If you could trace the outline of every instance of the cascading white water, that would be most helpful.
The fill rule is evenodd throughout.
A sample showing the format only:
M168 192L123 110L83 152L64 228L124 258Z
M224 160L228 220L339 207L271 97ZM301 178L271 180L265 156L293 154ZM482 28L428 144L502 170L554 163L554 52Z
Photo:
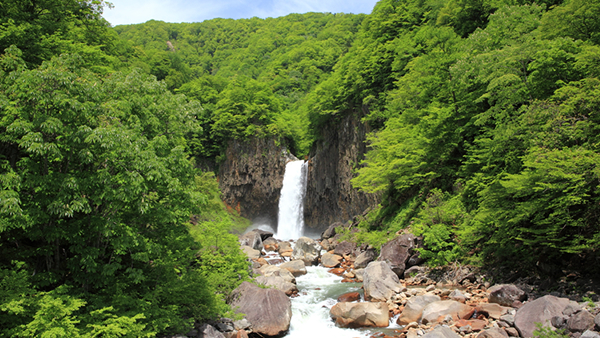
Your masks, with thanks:
M307 163L301 160L299 161L291 161L286 166L279 203L278 222L276 238L284 240L297 239L303 235L304 226L303 205L303 201L306 191L307 169Z

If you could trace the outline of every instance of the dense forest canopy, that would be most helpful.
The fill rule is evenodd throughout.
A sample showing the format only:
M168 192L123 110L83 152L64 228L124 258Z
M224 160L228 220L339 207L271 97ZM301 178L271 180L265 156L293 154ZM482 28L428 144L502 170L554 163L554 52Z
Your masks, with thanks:
M248 276L248 265L231 230L246 222L223 208L214 173L200 171L196 163L202 159L218 163L229 140L268 136L288 146L298 156L307 154L322 128L358 111L371 129L368 152L353 181L355 188L381 194L381 205L366 216L353 239L376 246L390 239L396 231L406 228L425 239L421 254L433 265L457 261L478 264L512 264L527 267L597 262L600 239L600 79L600 0L381 0L369 15L319 13L295 14L280 18L232 20L218 19L197 23L147 22L143 24L112 27L101 17L105 2L69 0L24 2L7 0L0 6L0 336L136 337L185 332L193 321L223 316L229 310L223 298Z

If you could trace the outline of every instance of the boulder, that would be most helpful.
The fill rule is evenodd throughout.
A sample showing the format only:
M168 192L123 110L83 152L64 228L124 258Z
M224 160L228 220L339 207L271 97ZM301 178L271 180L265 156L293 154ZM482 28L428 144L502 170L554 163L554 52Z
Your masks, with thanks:
M334 237L336 234L336 228L344 225L340 222L334 222L336 223L332 223L321 235L321 240L325 240Z
M588 330L587 330L579 337L582 338L600 338L600 334L597 334L599 333L594 331Z
M595 317L594 321L596 326L600 328L600 313L598 313Z
M324 253L321 258L321 264L325 267L330 268L337 267L342 262L343 258L344 257L335 254L329 253Z
M289 330L292 313L291 304L290 300L283 291L275 289L264 289L248 282L243 282L240 286L233 291L230 298L230 304L237 313L242 313L246 315L246 319L251 323L253 331L261 335L274 336L281 335Z
M411 297L406 304L403 311L397 321L398 325L407 325L412 322L418 322L421 317L423 310L428 304L442 300L439 296L432 294L426 294L419 296Z
M438 301L428 304L423 310L421 318L421 322L424 324L434 323L443 321L446 316L451 315L454 321L464 318L470 314L472 310L470 306L451 300L444 300L442 301Z
M296 277L307 274L306 266L302 260L294 260L296 261L291 261L283 263L279 265L280 268L288 270L292 275Z
M320 256L321 246L314 240L307 237L300 237L297 241L295 246L293 250L292 257L293 260L302 260L306 266L314 265L318 263L318 259Z
M259 271L261 275L267 277L274 276L278 276L282 278L286 281L292 283L296 283L295 277L291 272L286 269L282 268L281 266L265 265L260 268Z
M265 251L277 251L278 249L278 242L275 238L271 237L269 237L263 241L263 247Z
M479 333L476 338L508 338L509 336L503 329L499 328L493 328L486 330Z
M567 321L567 327L569 331L574 332L582 332L593 329L595 324L594 321L594 316L586 310L582 310L572 315Z
M258 229L255 229L239 237L239 242L241 246L248 246L256 250L261 250L263 249L263 245L261 235Z
M407 261L412 256L415 245L415 236L411 234L404 234L388 242L381 247L381 252L378 260L387 262L398 277L403 277Z
M353 253L353 252L356 248L356 243L353 242L343 241L337 245L334 250L334 254L341 256L349 255Z
M355 273L355 278L357 282L363 282L364 278L364 273L365 269L355 269L357 270L353 270L354 275Z
M261 253L261 251L253 249L252 247L248 246L240 246L241 250L245 253L248 258L249 259L254 260L252 259L257 259L260 257Z
M355 260L354 264L354 268L357 269L366 268L366 267L370 262L375 260L376 258L376 254L374 250L367 250L358 255L358 256Z
M331 317L338 326L346 328L373 327L387 327L389 324L389 312L387 304L383 302L363 302L359 303L341 302L333 306L330 311Z
M475 307L475 311L479 314L483 314L485 316L489 318L496 319L500 319L502 316L507 314L511 308L507 307L500 306L499 304L493 303L480 303Z
M268 239L269 238L273 237L273 232L266 231L261 229L254 229L256 230L252 230L260 235L262 241L264 241Z
M350 292L348 293L347 293L340 295L337 299L338 302L350 302L359 301L361 297L359 292Z
M416 252L409 258L406 264L407 267L410 267L422 264L422 263L426 261L420 257L420 253L418 252Z
M526 299L526 295L524 291L512 284L498 284L500 285L495 285L488 289L489 294L489 303L496 303L505 306L511 306L516 301L523 301Z
M545 296L529 302L525 304L517 310L515 317L515 326L519 332L521 337L528 338L533 336L533 332L536 328L535 323L541 323L545 327L551 326L550 321L554 316L561 316L563 311L569 304L569 299L565 298L560 298L549 295Z
M448 296L448 298L452 300L457 301L464 304L466 302L467 298L465 294L464 294L459 290L453 290Z
M293 250L291 244L288 242L281 242L279 243L278 244L278 252L280 255L284 253L291 252L289 253L293 252Z
M403 275L405 280L406 279L411 278L416 276L419 274L427 271L427 268L425 267L417 266L413 266L405 270Z
M298 292L298 288L297 288L296 284L290 282L279 276L273 275L268 276L259 276L255 278L256 283L259 284L270 287L274 287L274 288L282 291L288 296Z
M365 270L363 276L363 284L365 300L370 301L381 301L385 302L402 289L398 276L394 273L386 262L381 261L370 262Z
M420 337L423 338L460 338L460 336L447 326L438 326L438 327L422 336Z
M204 324L199 328L198 333L198 337L201 338L225 338L225 336L219 331L211 325L207 324Z

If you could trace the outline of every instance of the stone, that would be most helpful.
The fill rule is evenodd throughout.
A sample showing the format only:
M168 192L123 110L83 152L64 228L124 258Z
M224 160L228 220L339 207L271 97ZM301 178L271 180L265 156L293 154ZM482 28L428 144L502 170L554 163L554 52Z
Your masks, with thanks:
M248 338L248 335L246 331L244 330L238 330L236 336L236 338Z
M249 260L250 259L257 259L260 257L261 253L261 251L253 249L252 247L243 245L245 246L243 246L240 247L243 252L245 253Z
M358 303L342 302L334 305L330 310L330 314L335 323L339 326L345 328L374 327L387 327L389 324L389 312L387 304L383 302L362 302Z
M274 287L274 288L282 291L288 296L298 292L297 285L287 281L283 278L279 276L272 275L270 276L259 276L255 278L256 283L259 284L270 287Z
M571 301L567 307L563 310L563 315L567 316L568 317L584 309L576 302L572 301Z
M397 275L393 272L388 264L383 261L375 261L370 263L365 270L363 276L363 284L365 300L370 301L382 301L384 302L391 298L394 294L400 292L402 286Z
M519 333L517 329L513 327L508 327L510 328L506 328L505 331L509 336L510 337L519 337Z
M420 257L420 253L418 252L416 252L409 258L406 264L407 267L410 267L419 265L425 262L425 260Z
M569 304L569 299L565 298L560 298L550 295L546 295L546 296L536 299L525 304L517 310L515 317L515 327L519 332L521 337L528 338L533 336L533 332L536 328L535 323L540 323L545 327L551 326L550 321L554 316L561 316L563 311Z
M291 244L288 242L280 242L278 245L278 251L281 256L284 253L291 252L289 253L293 252L293 250Z
M600 328L600 313L598 313L595 317L594 321L596 326L599 328Z
M358 255L358 256L355 260L354 264L354 268L357 269L366 268L366 267L370 262L375 260L377 258L374 250L367 250Z
M321 264L325 267L330 268L337 267L342 262L343 258L343 257L336 254L334 254L327 252L328 253L324 253L321 257Z
M514 326L514 316L509 314L506 314L499 317L499 320L506 322L509 326Z
M285 281L296 284L295 276L290 272L286 269L281 268L281 266L265 265L266 266L262 266L259 270L260 274L266 277L273 276L277 276L282 277Z
M289 330L292 313L291 304L290 300L283 291L275 289L264 289L248 282L243 282L240 286L233 291L230 297L230 304L237 313L242 313L246 315L246 319L251 323L253 332L263 335L272 336L282 335Z
M269 237L263 241L263 246L264 250L268 252L271 251L277 251L278 249L278 242L275 238L271 237Z
M407 302L405 306L403 311L397 321L398 325L406 325L412 322L418 322L420 319L424 308L429 304L441 300L439 296L432 294L427 294L419 296L411 297Z
M500 284L492 286L488 291L489 293L489 303L496 303L503 306L511 306L516 301L523 301L526 299L526 295L524 291L512 284Z
M357 282L363 282L364 280L364 273L365 269L357 269L353 271L355 275L355 278Z
M316 265L320 256L321 246L314 240L310 238L306 237L300 237L297 241L295 246L293 250L292 257L293 260L302 260L306 266Z
M212 326L208 324L204 324L199 328L198 337L203 338L225 338L225 336L215 328Z
M261 250L263 249L263 245L261 235L257 228L239 237L239 240L240 246L248 246L256 250Z
M503 329L499 328L493 328L483 331L482 331L475 337L478 338L508 338L509 336Z
M424 338L460 338L460 336L447 326L438 326L433 330L420 337Z
M414 277L419 274L424 272L428 269L427 268L419 266L413 266L405 270L404 275L404 279L406 279Z
M338 302L351 302L358 301L362 298L361 297L359 292L351 292L347 293L340 295L337 299Z
M498 304L494 303L479 303L475 308L476 314L482 314L486 317L496 319L500 319L502 315L508 314L511 308L502 306Z
M325 240L334 237L336 234L336 228L338 227L342 227L343 225L344 224L340 222L336 222L331 224L330 225L321 235L321 240Z
M451 315L455 321L466 317L473 310L470 306L451 300L445 300L441 301L437 301L429 304L423 309L423 311L421 318L421 322L424 324L434 323L438 322L439 318L443 318L447 315Z
M244 319L238 320L233 322L234 328L234 329L239 330L246 330L251 328L251 324L250 323L247 319L243 318Z
M595 324L594 321L594 316L586 310L583 310L576 313L570 317L567 321L567 327L569 331L574 332L583 332L587 330L593 329Z
M600 338L600 334L597 334L599 333L594 331L588 330L587 330L579 337L582 338Z
M464 304L466 302L467 298L460 290L453 290L448 296L449 299L457 301Z
M334 250L334 254L341 256L349 255L353 253L353 252L356 248L356 243L347 241L342 241L336 246Z
M288 270L292 275L296 277L307 274L306 266L302 260L293 260L295 261L291 261L283 263L279 265L280 268Z
M412 256L415 245L415 236L411 234L404 234L382 245L380 255L378 260L387 262L390 266L393 272L399 277L403 278L407 260Z

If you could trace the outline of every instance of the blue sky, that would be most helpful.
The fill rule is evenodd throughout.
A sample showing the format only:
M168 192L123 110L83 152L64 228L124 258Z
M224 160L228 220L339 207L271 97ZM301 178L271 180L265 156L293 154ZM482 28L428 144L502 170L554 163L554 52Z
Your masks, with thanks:
M320 12L343 13L370 13L378 0L247 0L107 0L115 6L111 9L105 7L103 17L113 25L142 23L152 19L170 22L200 22L208 19L219 18L231 18L235 19L257 17L263 18L270 17L278 17L293 13Z

